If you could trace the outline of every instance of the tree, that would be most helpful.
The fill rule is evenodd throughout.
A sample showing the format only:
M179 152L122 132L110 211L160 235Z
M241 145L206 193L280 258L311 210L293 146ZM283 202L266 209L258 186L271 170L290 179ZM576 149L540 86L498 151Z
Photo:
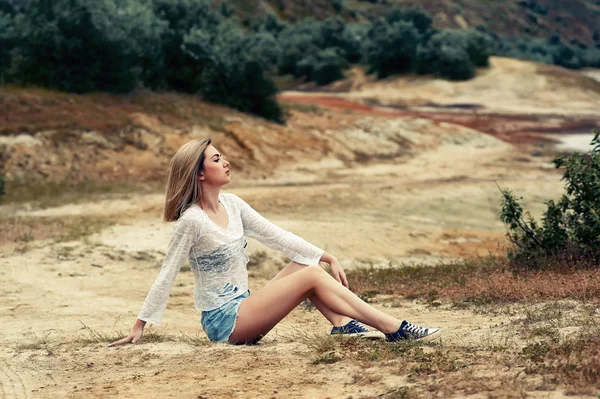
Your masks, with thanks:
M257 46L254 51L246 51L246 44L254 41L233 22L226 22L219 25L216 30L210 31L198 28L194 29L184 37L183 50L198 63L199 72L190 83L189 87L200 94L208 101L227 105L244 112L249 112L279 123L284 123L282 110L274 98L277 89L273 81L264 76L265 63L268 59L261 50L262 46Z
M343 78L343 69L347 68L347 63L339 56L333 48L322 50L314 55L310 55L299 62L298 66L298 70L301 75L307 77L309 81L314 81L320 85L325 85L337 80Z
M455 80L466 80L475 76L475 69L476 65L483 66L488 64L488 51L486 46L488 42L483 33L475 31L442 30L435 33L426 41L420 44L417 50L417 72L424 74L434 74L439 77Z
M159 45L160 53L159 57L148 62L144 81L148 87L159 89L165 89L190 92L189 84L201 71L197 62L190 55L183 51L182 47L185 35L189 34L192 29L203 29L209 31L216 29L222 18L211 6L212 0L152 0L152 7L157 18L167 25L161 36Z
M364 49L365 59L370 67L372 72L377 72L379 79L393 74L409 72L414 69L416 58L416 52L420 37L418 31L412 23L402 21L387 23L384 19L378 23L374 24L368 34Z
M303 75L297 68L299 62L306 57L313 56L323 47L324 43L321 27L321 23L312 18L308 18L300 22L288 26L279 34L278 38L280 45L281 51L279 63L279 74L292 74L297 77Z
M432 22L432 18L425 12L421 9L417 7L406 10L399 8L395 8L385 16L385 20L389 23L401 22L402 21L412 23L415 28L417 29L420 34L424 34L431 30Z
M18 66L19 79L24 83L31 83L67 91L82 92L101 90L120 92L128 91L138 86L142 79L141 59L151 54L157 41L165 26L155 18L151 8L135 0L100 0L92 2L81 0L31 0L24 12L15 18L15 23L22 41L20 48L22 60Z
M17 33L14 27L13 18L10 14L0 11L0 84L4 83L6 80L10 79L10 71L12 64L12 52L17 44Z

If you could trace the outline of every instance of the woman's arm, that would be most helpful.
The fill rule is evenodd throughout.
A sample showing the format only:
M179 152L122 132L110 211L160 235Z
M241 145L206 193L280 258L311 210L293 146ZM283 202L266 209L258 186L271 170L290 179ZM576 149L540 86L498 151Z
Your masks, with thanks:
M108 345L110 347L121 345L128 343L136 344L140 341L142 336L144 327L147 322L137 319L128 336L120 340L114 342Z
M331 268L331 272L333 277L339 282L348 288L349 286L345 273L339 262L336 257L326 252L325 252L319 261L329 264Z
M167 304L172 284L175 279L185 260L189 255L190 249L197 239L197 222L189 219L180 219L176 223L160 273L149 291L136 321L128 337L112 343L108 346L114 346L129 342L136 343L140 340L142 335L144 326L148 322L155 324L159 324Z
M290 259L300 264L311 265L317 265L323 256L325 251L309 243L296 235L277 226L266 219L252 208L240 198L230 193L237 202L240 210L244 233L249 236L255 238L262 243L271 248L282 252Z

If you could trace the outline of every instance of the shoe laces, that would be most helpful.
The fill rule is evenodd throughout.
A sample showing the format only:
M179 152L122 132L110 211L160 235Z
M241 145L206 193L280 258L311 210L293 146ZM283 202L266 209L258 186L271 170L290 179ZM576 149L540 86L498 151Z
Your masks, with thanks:
M354 327L360 330L362 331L360 332L366 332L370 331L361 324L355 320L351 320L348 324L350 324Z
M411 334L419 336L426 335L429 329L415 325L409 322L408 321L406 325L404 328L405 331Z

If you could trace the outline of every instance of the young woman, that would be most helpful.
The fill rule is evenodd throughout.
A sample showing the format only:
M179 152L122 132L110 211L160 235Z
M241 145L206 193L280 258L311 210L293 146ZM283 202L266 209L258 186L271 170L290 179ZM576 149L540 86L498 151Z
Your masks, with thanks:
M423 338L436 333L439 329L426 329L388 315L370 306L349 290L346 276L339 262L334 256L269 222L238 197L229 193L220 193L221 187L231 182L229 163L211 144L211 139L190 141L180 148L170 162L164 217L165 221L176 221L172 237L159 275L148 293L137 320L128 336L108 346L140 342L146 322L159 323L166 307L172 284L184 261L188 257L196 282L194 294L196 307L202 311L202 327L211 341L244 344L256 343L307 297L333 325L332 333L365 335L370 332L355 320L380 330L388 341ZM263 288L251 295L248 289L246 242L245 236L253 237L270 247L286 254L292 261ZM333 277L319 266L319 262L329 263Z

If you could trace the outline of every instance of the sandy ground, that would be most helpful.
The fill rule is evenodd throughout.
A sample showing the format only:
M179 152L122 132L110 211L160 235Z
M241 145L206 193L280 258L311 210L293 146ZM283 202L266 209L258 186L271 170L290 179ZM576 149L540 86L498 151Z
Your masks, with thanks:
M166 342L148 342L116 348L106 348L107 341L130 328L146 293L157 274L172 228L160 221L162 194L130 195L97 198L87 202L44 209L1 207L3 217L24 215L57 218L76 215L119 217L118 223L80 241L58 242L51 240L28 242L26 250L14 243L0 247L0 296L0 339L4 346L0 354L0 383L2 398L172 397L183 398L300 397L317 398L376 397L402 387L419 386L397 370L394 360L371 365L345 361L332 364L312 364L316 355L306 343L326 336L331 326L316 312L300 306L255 347L238 347L208 343L199 324L199 313L192 308L193 275L188 271L181 272L173 288L163 324L150 330L180 337ZM347 269L367 265L384 266L415 262L429 264L498 251L504 244L504 228L497 218L500 195L496 183L525 197L525 204L537 216L542 211L544 198L557 198L562 189L559 173L549 167L549 156L531 156L532 148L518 148L485 135L447 143L407 158L373 162L349 169L332 160L310 165L288 166L267 180L235 182L225 189L242 197L272 221L336 255ZM396 316L444 330L439 342L449 345L483 347L507 340L506 317L441 306L434 309L416 301L377 297L373 305ZM261 264L250 270L252 291L259 289L287 260L253 240L248 251L253 259L263 255ZM453 396L487 397L490 388L469 395L458 387ZM561 392L534 393L536 397L559 397ZM474 366L475 372L485 376L485 368ZM508 394L499 385L494 392Z

